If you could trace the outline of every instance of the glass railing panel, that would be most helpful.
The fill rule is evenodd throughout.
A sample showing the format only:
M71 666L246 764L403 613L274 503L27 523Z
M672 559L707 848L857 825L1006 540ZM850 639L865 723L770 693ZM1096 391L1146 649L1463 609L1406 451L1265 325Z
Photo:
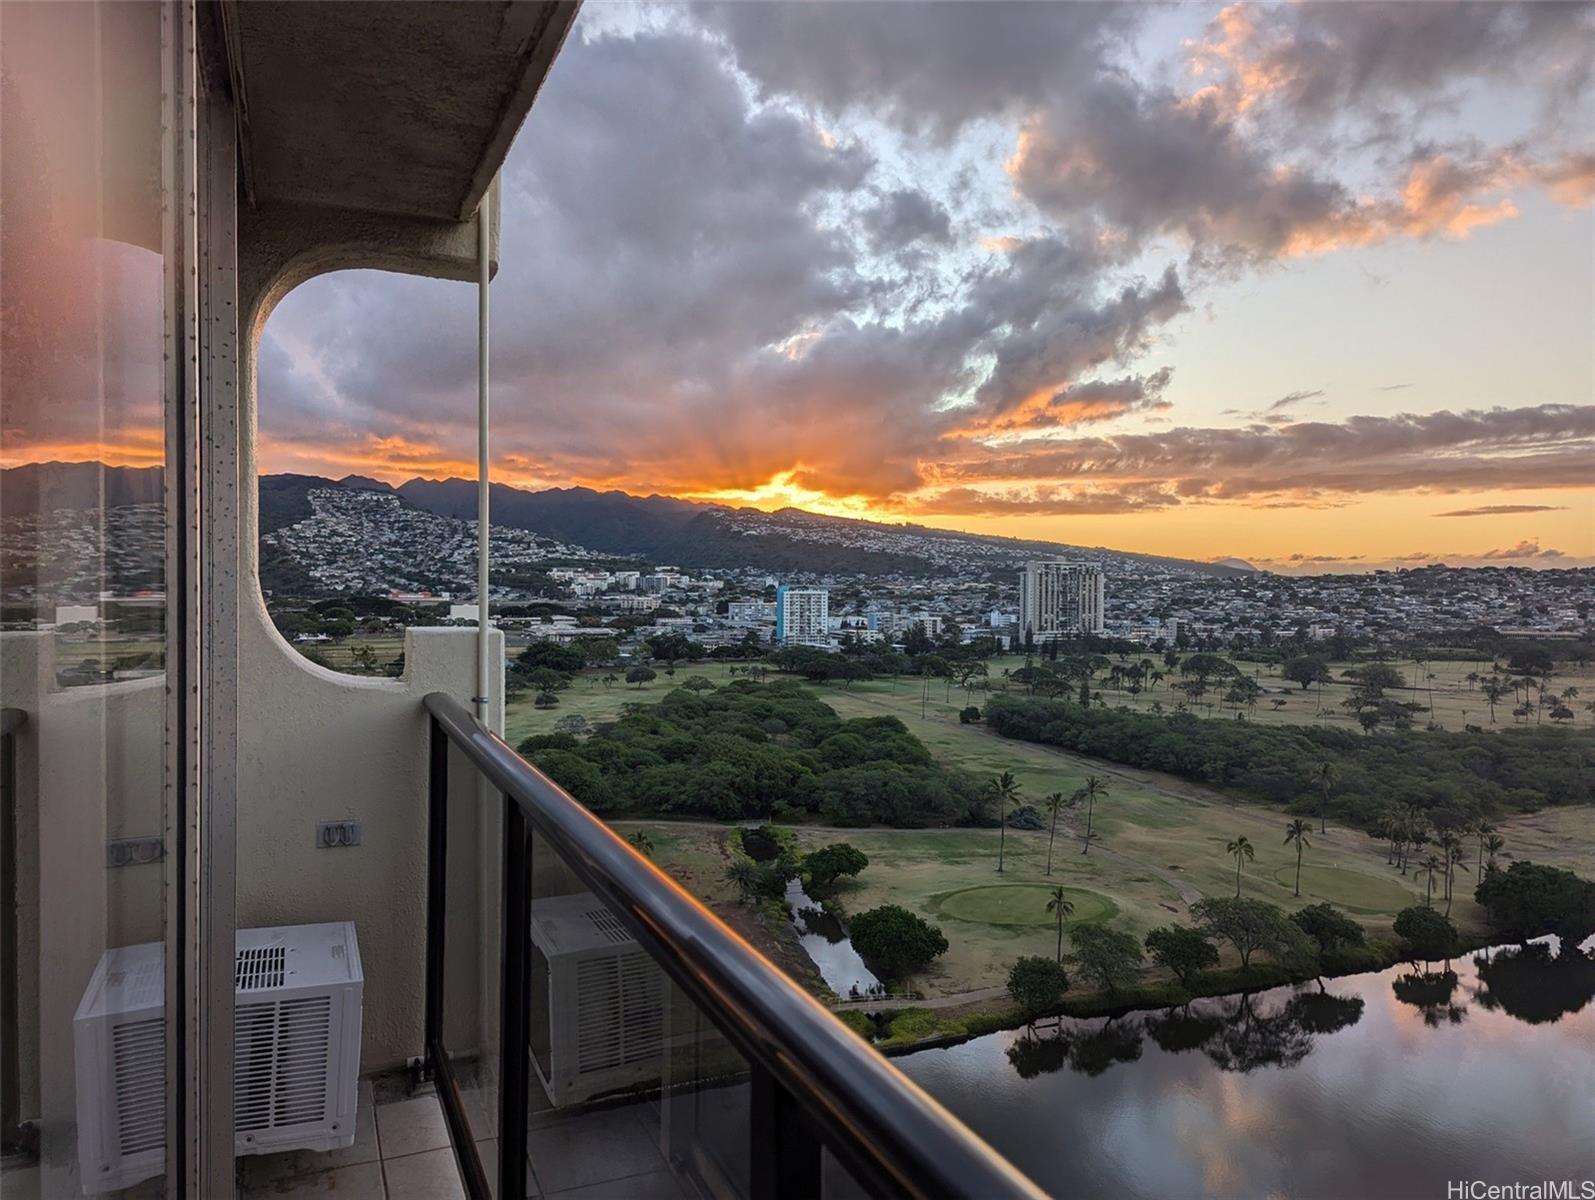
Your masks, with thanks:
M459 702L436 692L426 698L435 746L446 736L490 782L516 798L507 807L496 792L477 800L488 819L504 821L497 878L485 861L478 891L461 895L437 866L439 844L454 827L434 824L429 953L429 1051L438 1073L453 1078L473 1066L472 1081L495 1089L501 1112L496 1130L482 1107L467 1121L461 1104L449 1115L456 1144L478 1147L461 1160L478 1175L464 1180L472 1200L491 1194L479 1160L497 1164L497 1195L833 1196L888 1193L1039 1197L1031 1185L628 845L475 721ZM445 1002L492 977L481 961L473 974L436 946L455 923L443 910L474 895L500 904L500 1001L495 1018L489 1005L472 1041L436 1031ZM448 771L449 754L433 749L433 789L472 800ZM483 1048L485 1026L496 1018L502 1053ZM838 1162L827 1165L822 1148L836 1150Z
M682 1186L707 1196L748 1196L748 1064L683 992L671 982L621 918L584 884L578 871L533 830L528 969L527 1157L537 1189L546 1194L573 1188L613 1188L639 1194L675 1195Z

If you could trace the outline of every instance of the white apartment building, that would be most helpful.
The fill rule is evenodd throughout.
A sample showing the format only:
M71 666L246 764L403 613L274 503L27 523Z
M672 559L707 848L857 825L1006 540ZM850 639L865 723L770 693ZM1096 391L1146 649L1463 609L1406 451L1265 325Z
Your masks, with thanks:
M915 612L880 610L870 610L866 615L867 627L891 638L906 633L916 624L922 625L926 634L934 639L941 636L943 624L943 617L923 611Z
M1105 600L1105 574L1098 565L1066 560L1028 561L1020 575L1020 603L1019 626L1021 637L1027 634L1039 639L1082 633L1102 633L1104 626Z
M737 600L728 602L727 619L729 623L750 625L774 622L776 614L776 604L761 600Z
M829 594L827 589L783 586L778 588L775 606L776 641L783 644L825 643L829 638Z

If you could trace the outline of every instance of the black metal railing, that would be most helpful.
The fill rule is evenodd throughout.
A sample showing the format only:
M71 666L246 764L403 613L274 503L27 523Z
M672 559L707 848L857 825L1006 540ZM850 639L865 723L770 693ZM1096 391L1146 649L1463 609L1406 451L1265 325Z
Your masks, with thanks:
M445 935L447 913L450 748L456 749L502 801L503 851L500 971L497 1196L524 1196L529 1092L528 1037L532 838L540 838L625 927L658 967L746 1063L748 1192L757 1199L822 1196L822 1157L828 1151L857 1188L870 1195L999 1200L1004 1197L1041 1197L1034 1185L623 839L476 720L460 702L439 692L424 698L431 726L426 1040L429 1065L434 1073L464 1185L472 1200L486 1200L488 1183L445 1043ZM474 788L468 804L481 804Z
M9 707L0 709L0 1046L5 1047L0 1053L0 1155L26 1154L31 1151L31 1141L21 1124L20 1097L20 1045L18 1011L20 996L18 927L20 907L18 874L19 858L16 735L27 720L26 711Z

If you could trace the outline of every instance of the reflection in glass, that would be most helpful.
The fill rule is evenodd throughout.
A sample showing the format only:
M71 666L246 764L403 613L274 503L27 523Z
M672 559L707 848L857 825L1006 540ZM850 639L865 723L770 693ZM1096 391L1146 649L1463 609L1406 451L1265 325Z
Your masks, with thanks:
M0 262L0 703L5 709L3 954L0 958L0 1011L6 1015L0 1073L0 1136L7 1154L0 1191L57 1196L155 1186L165 1167L164 797L164 306L161 181L162 10L150 2L118 4L7 4L0 48Z

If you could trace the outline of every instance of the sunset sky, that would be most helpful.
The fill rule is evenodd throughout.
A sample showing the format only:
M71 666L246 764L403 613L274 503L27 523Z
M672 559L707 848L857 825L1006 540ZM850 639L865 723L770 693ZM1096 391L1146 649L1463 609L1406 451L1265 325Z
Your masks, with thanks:
M1432 562L1595 563L1595 6L1424 2L1160 7L1136 4L757 4L586 7L510 156L504 180L502 267L494 287L495 472L525 487L574 484L854 515L1202 558L1235 556L1286 571ZM306 283L275 312L260 347L263 469L402 478L474 473L475 290L469 285L351 272Z

